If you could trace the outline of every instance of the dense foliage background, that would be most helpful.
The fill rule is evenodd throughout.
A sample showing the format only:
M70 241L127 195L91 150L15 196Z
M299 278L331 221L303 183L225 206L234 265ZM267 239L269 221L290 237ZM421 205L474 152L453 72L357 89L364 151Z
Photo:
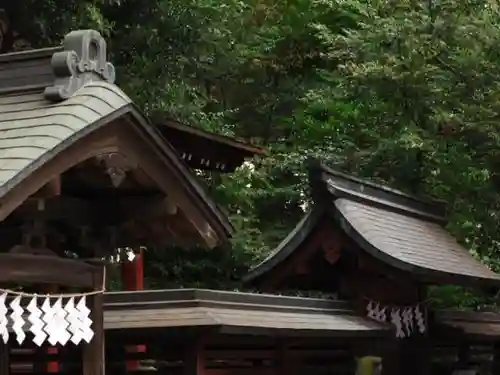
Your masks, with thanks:
M447 200L451 215L449 229L473 254L500 271L499 218L500 194L500 48L500 13L496 0L389 1L341 0L104 0L24 0L4 3L18 31L36 46L58 44L65 33L74 28L96 28L106 36L118 74L119 85L146 111L166 109L177 117L201 128L243 138L269 149L269 157L256 160L231 175L206 176L215 196L229 211L237 229L231 251L150 251L147 255L150 283L157 286L194 285L230 288L249 266L267 254L298 221L308 200L302 161L314 154L347 171L381 181L410 192ZM441 290L439 296L454 304L476 304L476 298L449 288Z

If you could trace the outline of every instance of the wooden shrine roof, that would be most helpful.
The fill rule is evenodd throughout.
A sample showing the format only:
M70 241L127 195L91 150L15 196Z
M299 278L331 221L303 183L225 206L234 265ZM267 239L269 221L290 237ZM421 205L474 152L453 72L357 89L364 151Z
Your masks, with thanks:
M316 208L307 212L296 226L270 254L260 263L251 269L249 273L244 278L244 282L252 282L272 271L277 266L287 259L296 251L301 247L317 225L322 215L322 210Z
M495 312L488 312L443 310L434 312L434 316L436 323L446 326L458 329L460 333L472 338L477 338L483 340L489 337L496 341L500 336L500 314Z
M265 154L265 150L233 138L220 135L202 130L182 123L172 118L167 114L157 113L152 116L152 120L160 132L173 146L186 163L192 168L207 170L216 170L222 172L232 172L238 167L242 165L246 158L250 158L256 155L261 155Z
M237 334L270 334L298 336L306 335L357 337L378 336L389 332L390 327L355 315L347 303L339 301L257 294L193 289L181 289L179 290L167 290L107 293L105 297L105 330L176 328L210 328L220 333Z
M292 232L267 259L252 270L245 280L251 281L268 273L293 253L300 250L304 241L325 215L333 219L349 237L353 239L362 249L377 259L398 269L409 272L425 282L436 283L480 284L500 287L500 275L493 272L488 267L477 260L448 233L445 228L444 204L421 200L401 192L358 179L333 170L316 161L310 165L310 182L315 203L313 210L306 215Z
M145 158L145 154L154 156L155 169L169 172L168 176L155 173L148 173L149 177L166 189L170 189L175 196L175 202L189 219L198 220L195 231L211 246L226 240L232 229L227 218L210 198L175 150L143 115L132 102L114 83L114 68L106 59L106 43L98 33L91 30L71 32L65 39L63 47L33 50L0 55L0 221L10 214L13 210L52 178L89 158L108 153L127 152L137 144L146 145L138 155ZM70 154L85 141L90 149L85 152ZM100 134L107 132L109 143Z

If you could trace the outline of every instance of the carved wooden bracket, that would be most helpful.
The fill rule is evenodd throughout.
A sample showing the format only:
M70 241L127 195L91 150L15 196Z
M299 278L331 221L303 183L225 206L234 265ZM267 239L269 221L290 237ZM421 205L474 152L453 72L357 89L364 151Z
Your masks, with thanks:
M64 40L64 51L54 53L51 63L55 79L54 85L46 88L44 94L47 99L53 101L61 101L70 97L88 82L101 80L113 83L115 79L115 70L113 65L107 61L106 43L100 33L94 30L81 30L68 33Z

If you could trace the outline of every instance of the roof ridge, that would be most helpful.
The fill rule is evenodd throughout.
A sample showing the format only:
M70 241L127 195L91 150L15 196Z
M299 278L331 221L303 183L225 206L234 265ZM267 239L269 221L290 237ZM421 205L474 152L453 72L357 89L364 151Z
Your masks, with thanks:
M415 216L430 221L442 224L446 223L446 207L443 201L433 199L433 200L421 198L374 182L341 172L327 166L317 159L311 159L308 164L309 168L309 177L313 190L320 191L320 197L326 193L334 196L334 199L344 198L356 201L372 206L380 207L409 216Z
M73 31L66 35L63 45L65 50L53 53L51 61L51 66L55 79L53 85L46 88L44 94L45 98L51 101L61 101L70 97L83 86L89 82L94 81L105 81L109 83L114 83L115 79L115 68L107 59L106 42L99 32L94 30L78 30Z
M106 42L99 32L94 30L76 30L66 35L62 46L48 48L44 48L0 54L0 95L4 95L32 91L43 91L46 99L55 102L64 101L89 82L96 81L105 81L109 83L114 83L115 77L115 67L107 61Z

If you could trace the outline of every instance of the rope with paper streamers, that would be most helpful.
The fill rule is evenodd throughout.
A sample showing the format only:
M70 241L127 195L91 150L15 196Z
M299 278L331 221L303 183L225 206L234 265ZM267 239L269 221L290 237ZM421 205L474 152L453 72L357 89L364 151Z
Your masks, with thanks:
M102 285L101 289L89 292L52 294L32 293L0 288L0 337L5 344L13 331L18 344L22 344L26 338L26 330L33 334L33 341L37 346L41 346L46 342L53 346L57 344L65 345L70 341L77 346L83 341L88 343L92 340L94 333L90 317L91 311L87 306L87 297L104 293L106 284L106 267L104 267ZM21 301L24 297L31 299L26 307L21 306ZM16 296L9 304L6 298L10 295ZM27 323L30 323L28 329L24 328ZM39 300L44 300L39 307ZM52 299L57 299L52 303Z
M103 271L102 286L100 289L94 291L77 293L63 293L59 294L37 293L28 293L11 289L0 288L0 294L5 294L18 296L28 298L38 297L51 298L68 298L75 297L73 298L90 296L102 294L107 290L105 289L107 276L106 273L106 267L103 267Z
M365 297L365 299L369 301L366 307L368 317L379 322L384 323L390 322L395 328L397 338L406 338L416 333L423 334L427 331L426 319L426 310L425 305L427 301L424 301L414 305L404 306L389 306Z

